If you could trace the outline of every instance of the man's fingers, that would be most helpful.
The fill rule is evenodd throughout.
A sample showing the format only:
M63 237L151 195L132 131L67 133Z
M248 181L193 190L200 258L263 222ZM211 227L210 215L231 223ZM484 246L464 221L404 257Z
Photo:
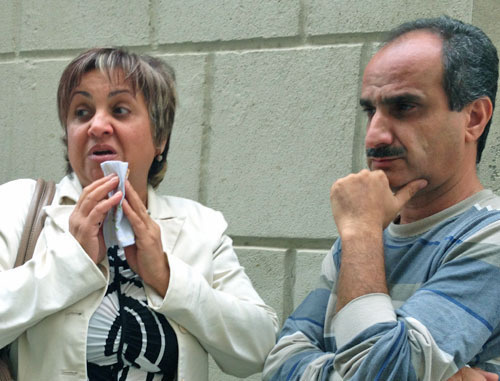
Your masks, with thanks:
M487 372L482 370L478 368L471 368L466 366L462 368L450 378L446 381L494 381L498 380L498 376L492 373Z
M428 183L426 179L417 179L407 184L402 188L396 192L395 196L401 209L418 191L426 187Z
M498 381L499 379L498 375L496 374L485 371L479 368L472 368L484 377L485 381Z

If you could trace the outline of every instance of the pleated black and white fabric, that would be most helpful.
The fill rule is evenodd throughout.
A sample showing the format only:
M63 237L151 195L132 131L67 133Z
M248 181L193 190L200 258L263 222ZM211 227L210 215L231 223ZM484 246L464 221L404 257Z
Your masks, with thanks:
M116 246L108 249L108 257L110 265L110 278L106 294L101 304L90 319L87 340L87 368L89 380L124 380L128 381L173 380L177 369L178 347L175 333L165 317L148 308L143 284L139 276L130 269L125 259L124 251Z

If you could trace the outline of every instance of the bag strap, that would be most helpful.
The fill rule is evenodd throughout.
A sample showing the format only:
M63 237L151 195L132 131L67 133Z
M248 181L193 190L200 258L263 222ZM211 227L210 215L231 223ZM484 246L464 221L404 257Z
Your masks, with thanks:
M1 357L0 360L0 381L13 381L10 370L8 364L6 355ZM5 350L5 354L7 353Z
M30 204L27 217L22 234L20 243L14 267L20 266L32 258L35 246L44 224L46 213L42 210L44 206L48 205L52 202L55 192L55 183L52 181L46 181L40 177L37 181L34 194Z
M0 381L13 381L13 378L10 371L9 364L6 347L2 349L0 353Z
M21 237L20 243L14 267L22 265L32 258L35 246L44 224L46 215L42 210L44 206L48 205L52 202L55 192L55 183L51 181L46 182L44 179L38 178L35 188L35 191L30 204L27 217ZM10 372L8 354L8 347L0 348L0 381L12 381L13 379Z

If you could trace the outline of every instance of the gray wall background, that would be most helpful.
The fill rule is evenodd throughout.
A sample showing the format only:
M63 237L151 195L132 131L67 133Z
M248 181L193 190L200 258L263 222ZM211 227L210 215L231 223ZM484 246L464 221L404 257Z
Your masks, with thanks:
M64 172L62 131L57 120L55 98L58 79L65 65L81 51L94 46L124 46L133 51L162 57L176 68L180 103L173 132L167 176L160 188L161 192L195 199L224 213L240 259L264 300L276 309L282 322L315 284L321 261L336 238L336 232L329 206L329 188L334 180L364 167L363 137L365 120L357 105L363 68L388 30L405 20L447 14L483 28L500 48L500 0L226 0L105 0L74 1L70 0L2 0L0 9L0 184L21 177L60 179ZM499 117L497 112L480 168L480 177L486 186L498 191L500 187L500 144ZM224 375L211 363L211 380L235 380Z

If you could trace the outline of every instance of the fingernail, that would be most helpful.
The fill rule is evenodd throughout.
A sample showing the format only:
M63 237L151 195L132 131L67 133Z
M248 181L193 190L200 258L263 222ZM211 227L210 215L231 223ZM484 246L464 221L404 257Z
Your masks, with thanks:
M424 179L423 179L419 181L418 186L418 190L422 190L423 189L428 185L428 181Z

